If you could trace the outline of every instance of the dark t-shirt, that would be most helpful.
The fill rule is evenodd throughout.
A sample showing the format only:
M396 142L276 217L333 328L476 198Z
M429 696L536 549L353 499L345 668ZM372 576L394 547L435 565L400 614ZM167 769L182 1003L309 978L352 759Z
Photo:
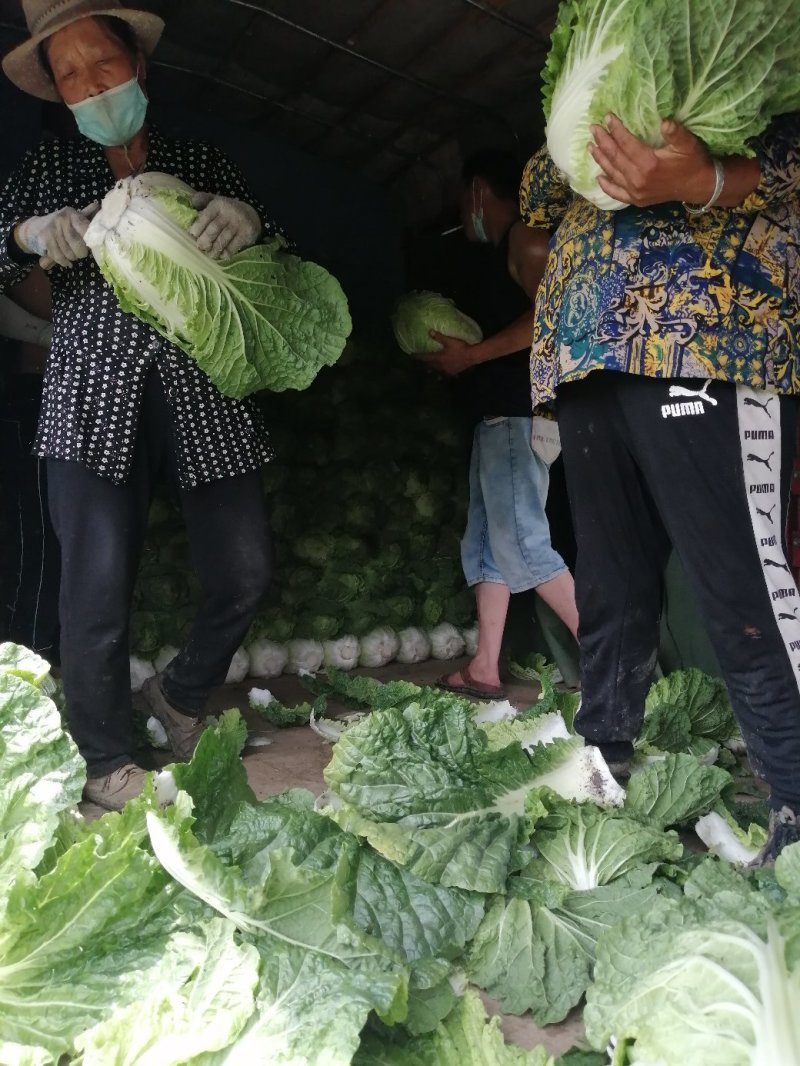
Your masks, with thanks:
M486 254L475 257L475 269L460 279L459 292L454 294L457 306L477 321L486 337L492 336L512 323L530 308L530 299L521 287L513 281L508 271L509 231L497 247L491 246L480 250ZM493 416L531 416L532 410L529 362L530 352L526 350L481 364L461 374L456 380L460 399L465 411L474 421Z

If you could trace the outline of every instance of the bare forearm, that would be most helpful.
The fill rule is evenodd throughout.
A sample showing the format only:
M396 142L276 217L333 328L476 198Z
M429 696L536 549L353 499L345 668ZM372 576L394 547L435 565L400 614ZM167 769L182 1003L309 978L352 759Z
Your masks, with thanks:
M507 327L497 333L470 347L469 352L472 365L477 365L510 355L529 348L532 342L535 312L531 309L522 315Z

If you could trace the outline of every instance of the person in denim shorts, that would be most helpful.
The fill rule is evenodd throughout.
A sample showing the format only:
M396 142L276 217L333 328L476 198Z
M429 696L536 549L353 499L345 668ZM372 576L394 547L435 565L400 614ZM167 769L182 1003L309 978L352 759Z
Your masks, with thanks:
M440 352L421 357L432 370L459 377L467 405L476 419L470 471L470 504L466 531L462 543L462 563L467 583L475 588L479 626L478 649L468 666L439 680L439 686L470 696L500 698L504 693L499 674L499 659L511 593L535 590L576 636L578 623L573 579L561 556L553 549L545 510L551 457L534 450L529 355L533 329L535 296L547 263L549 236L546 230L531 230L521 221L518 202L521 168L510 153L484 150L464 164L461 212L466 239L491 246L494 259L491 282L483 286L481 303L488 309L481 323L488 335L475 345L434 332L432 336L443 346Z

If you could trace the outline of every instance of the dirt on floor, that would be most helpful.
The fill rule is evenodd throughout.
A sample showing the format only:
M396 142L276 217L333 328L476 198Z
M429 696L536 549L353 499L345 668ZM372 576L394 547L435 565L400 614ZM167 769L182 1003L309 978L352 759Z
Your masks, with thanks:
M250 738L243 757L250 784L259 799L263 799L291 788L304 788L318 794L325 790L323 772L330 759L331 747L308 727L276 729L265 723L249 710L248 693L252 687L267 687L279 701L288 706L307 701L308 693L298 678L286 675L263 683L252 678L241 684L222 686L212 694L208 713L215 715L228 708L237 707L250 726ZM580 1009L573 1012L564 1022L541 1029L528 1018L503 1015L498 1005L488 997L483 998L491 1015L500 1015L506 1038L509 1042L527 1049L544 1044L551 1054L561 1054L583 1040L583 1029ZM408 666L393 664L380 670L358 671L384 681L403 679L419 684L431 684L446 671L451 672L466 664L467 660L445 664L433 660ZM515 681L506 686L509 701L521 709L538 699L538 685ZM81 809L87 818L95 817L104 812L90 804L83 804ZM170 760L156 756L148 758L148 765L154 766ZM329 714L347 710L330 703Z

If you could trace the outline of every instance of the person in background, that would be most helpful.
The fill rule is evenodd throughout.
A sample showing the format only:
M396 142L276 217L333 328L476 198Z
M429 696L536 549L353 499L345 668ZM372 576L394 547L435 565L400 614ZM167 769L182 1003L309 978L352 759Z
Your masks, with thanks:
M239 172L221 152L205 143L169 139L147 123L147 58L160 38L164 23L156 15L123 7L119 0L22 0L30 38L5 57L2 69L19 88L40 98L63 103L71 111L81 136L43 140L12 174L0 196L0 290L20 282L38 262L52 267L53 339L47 365L35 453L47 459L49 506L62 553L60 606L62 671L69 727L89 768L84 797L109 809L119 809L143 788L144 771L134 763L129 665L129 620L131 600L154 482L164 473L178 484L194 565L204 595L187 643L162 674L148 682L143 695L162 724L176 759L189 759L199 739L209 689L222 682L268 586L271 571L269 527L259 469L272 455L256 404L224 397L191 359L142 322L122 311L83 241L92 207L120 180L146 169L175 175L197 191L198 217L191 231L200 249L219 259L229 256L275 230L251 197Z
M0 562L0 638L32 648L54 665L59 663L58 595L60 571L60 553L47 509L46 462L31 454L41 402L43 369L51 337L49 284L38 268L13 292L14 299L0 295L0 335L9 341L1 363L4 385L0 398L0 477L5 525Z
M475 154L464 163L460 208L466 239L493 247L495 283L482 296L482 324L490 334L474 345L435 332L431 334L441 345L441 352L418 356L433 370L461 378L462 394L477 423L472 446L468 521L462 544L462 563L467 583L475 589L479 629L477 652L466 667L439 680L440 688L480 698L504 696L498 667L511 594L534 589L575 636L578 625L573 579L560 555L553 549L545 508L548 492L550 466L558 450L534 449L529 363L536 294L547 263L549 236L545 229L531 230L522 223L519 212L520 167L511 153L489 150Z
M583 694L575 729L602 751L616 777L626 778L656 662L663 565L671 541L683 562L719 661L754 770L771 785L770 835L757 863L771 863L784 846L800 840L800 600L787 558L784 534L796 437L797 395L800 391L800 118L780 118L753 144L755 158L712 158L702 142L673 120L663 122L664 147L652 150L611 115L604 127L594 127L593 155L601 169L600 186L628 209L603 213L567 189L544 149L528 163L521 193L522 216L531 227L559 226L540 295L531 360L534 404L551 402L558 393L558 416L578 547L576 574Z

